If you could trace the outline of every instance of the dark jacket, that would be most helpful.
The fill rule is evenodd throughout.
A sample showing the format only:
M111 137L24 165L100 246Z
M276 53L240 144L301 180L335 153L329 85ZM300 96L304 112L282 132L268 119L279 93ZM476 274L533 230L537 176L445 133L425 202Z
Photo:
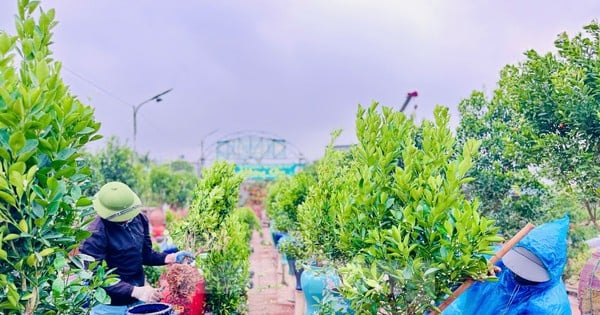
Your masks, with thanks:
M139 214L127 225L111 222L98 217L89 225L89 229L93 234L83 242L80 248L80 252L91 256L98 260L105 260L109 268L116 268L116 272L121 280L116 284L105 288L111 299L111 305L127 305L138 301L130 296L134 286L144 286L145 280L143 265L164 265L166 254L158 253L153 250L149 234L148 220L143 214Z
M497 282L477 282L472 286L446 309L442 315L529 315L549 314L558 315L571 315L571 309L566 290L561 278L567 259L567 236L569 221L568 216L562 219L540 225L530 232L517 246L525 247L541 259L549 273L551 279L546 282L534 285L521 285L515 280L511 271L506 268L502 262L497 264L504 270L499 274Z

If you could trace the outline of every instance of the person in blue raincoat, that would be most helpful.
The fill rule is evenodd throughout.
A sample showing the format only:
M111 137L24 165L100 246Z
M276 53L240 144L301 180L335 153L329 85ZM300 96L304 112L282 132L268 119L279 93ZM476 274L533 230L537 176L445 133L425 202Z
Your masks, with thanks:
M448 307L442 314L447 315L467 315L474 314L483 315L492 314L496 315L553 314L560 315L572 313L565 287L561 278L567 259L567 235L569 223L568 216L561 219L540 225L527 234L515 247L507 253L497 265L500 269L497 282L477 282L472 286Z

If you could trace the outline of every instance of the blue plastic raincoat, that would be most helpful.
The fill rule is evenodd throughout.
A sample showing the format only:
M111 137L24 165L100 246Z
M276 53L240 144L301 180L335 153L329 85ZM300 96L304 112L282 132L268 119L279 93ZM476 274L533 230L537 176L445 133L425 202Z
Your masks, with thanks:
M567 259L567 236L569 221L568 216L564 218L538 226L519 242L518 246L524 247L540 258L549 272L551 280L543 283L532 285L522 285L516 282L511 271L505 267L501 261L497 264L502 270L498 276L498 282L477 282L448 307L442 314L447 315L469 315L473 314L484 315L492 315L554 314L559 315L572 313L566 290L561 278Z

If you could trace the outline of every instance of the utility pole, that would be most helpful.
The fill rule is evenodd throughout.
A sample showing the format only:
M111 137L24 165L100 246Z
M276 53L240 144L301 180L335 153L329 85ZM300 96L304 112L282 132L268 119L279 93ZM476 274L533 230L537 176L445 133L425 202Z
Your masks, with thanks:
M215 129L213 130L202 137L200 142L200 146L201 152L198 170L197 169L198 177L202 178L202 170L204 166L206 158L205 157L204 146L204 142L207 137L217 132L218 130L219 129Z
M135 106L132 106L133 114L133 150L135 154L136 152L136 145L137 125L137 114L141 107L145 104L152 101L156 101L157 103L162 101L162 96L172 91L172 88L171 88L150 98L139 104Z

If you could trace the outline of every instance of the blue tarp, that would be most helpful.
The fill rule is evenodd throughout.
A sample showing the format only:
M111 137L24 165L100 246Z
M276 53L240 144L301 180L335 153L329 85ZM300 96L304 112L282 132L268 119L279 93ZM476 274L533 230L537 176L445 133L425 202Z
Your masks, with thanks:
M473 314L484 315L495 315L554 314L558 315L571 314L571 310L565 287L561 278L567 259L567 236L569 221L568 216L558 220L541 225L533 229L517 246L525 247L541 259L550 274L551 279L546 282L534 285L522 285L516 282L511 271L507 269L501 261L497 264L502 270L498 277L498 282L477 282L448 307L442 314L447 315L469 315Z

